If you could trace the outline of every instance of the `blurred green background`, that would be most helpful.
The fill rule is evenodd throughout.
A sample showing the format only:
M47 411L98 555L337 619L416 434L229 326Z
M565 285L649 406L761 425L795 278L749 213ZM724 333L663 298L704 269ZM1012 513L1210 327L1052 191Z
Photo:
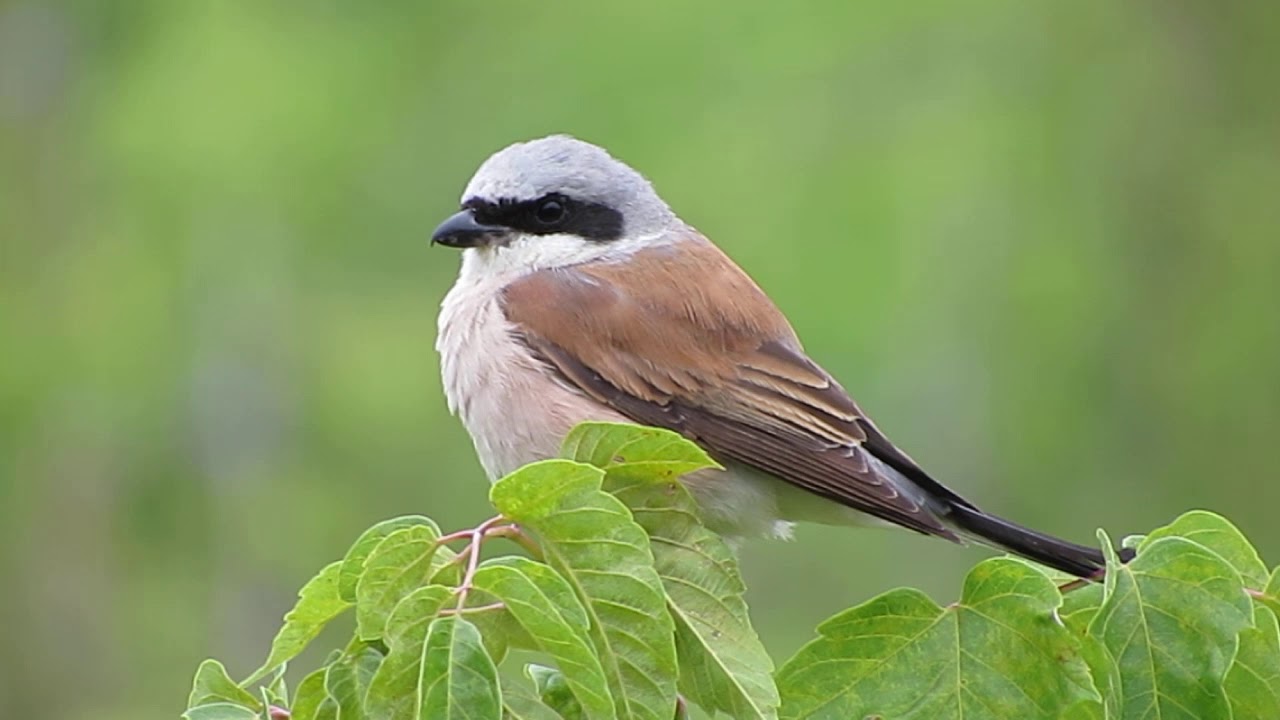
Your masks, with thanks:
M1079 541L1146 530L1196 506L1229 514L1272 562L1280 561L1276 446L1280 406L1280 3L1175 1L744 3L289 3L135 0L129 2L0 3L0 637L0 717L174 718L198 660L214 654L241 676L258 664L295 590L369 524L391 515L423 511L455 529L487 516L484 479L462 427L446 412L433 345L437 305L455 275L458 255L426 243L480 161L507 143L562 130L604 145L651 177L669 202L743 264L789 314L812 354L842 379L889 434L939 477L989 509ZM898 532L802 528L795 543L749 544L743 554L757 626L778 658L791 653L827 614L904 583L947 601L982 552Z

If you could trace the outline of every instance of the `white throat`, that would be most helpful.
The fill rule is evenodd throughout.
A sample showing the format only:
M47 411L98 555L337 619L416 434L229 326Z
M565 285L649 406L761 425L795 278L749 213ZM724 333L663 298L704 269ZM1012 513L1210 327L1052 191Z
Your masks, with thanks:
M567 267L595 261L613 262L627 259L637 251L670 243L673 233L661 232L652 234L603 242L587 240L579 236L563 234L543 235L519 235L503 246L469 248L464 251L458 283L463 283L499 279L511 279L540 270Z

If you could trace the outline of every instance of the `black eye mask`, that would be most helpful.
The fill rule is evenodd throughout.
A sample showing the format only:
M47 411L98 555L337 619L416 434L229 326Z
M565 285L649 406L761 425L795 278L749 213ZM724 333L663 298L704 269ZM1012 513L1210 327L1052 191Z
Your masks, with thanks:
M462 205L474 214L477 221L485 225L498 226L533 235L566 234L577 235L592 241L607 242L621 238L623 229L623 217L621 212L603 204L580 201L553 192L536 200L519 201L505 197L496 202L474 198L468 200Z

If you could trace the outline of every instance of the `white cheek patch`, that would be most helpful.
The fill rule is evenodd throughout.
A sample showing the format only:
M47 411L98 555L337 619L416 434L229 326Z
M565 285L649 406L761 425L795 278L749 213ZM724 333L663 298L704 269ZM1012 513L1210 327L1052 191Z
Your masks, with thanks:
M477 280L501 277L515 277L540 270L567 267L595 261L616 261L625 259L640 250L671 242L666 232L634 238L625 238L604 242L588 240L579 236L566 234L534 235L524 234L516 235L503 246L470 248L464 251L460 280Z

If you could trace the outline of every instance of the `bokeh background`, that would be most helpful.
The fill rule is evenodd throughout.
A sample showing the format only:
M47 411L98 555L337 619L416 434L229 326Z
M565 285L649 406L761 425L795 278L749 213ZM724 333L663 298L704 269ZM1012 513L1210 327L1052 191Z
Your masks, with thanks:
M1101 525L1117 536L1149 529L1192 507L1225 512L1280 563L1278 439L1280 408L1280 3L1161 0L720 3L333 2L277 3L188 0L46 3L0 2L0 660L0 717L174 718L198 660L217 655L239 676L257 666L295 590L367 526L387 516L422 511L455 528L487 517L484 480L465 433L445 408L433 346L436 308L456 272L457 254L426 245L432 227L454 209L469 173L490 153L511 142L563 130L602 144L646 173L675 208L742 263L790 315L813 356L832 369L895 440L942 479L991 510L1083 542ZM981 552L897 532L802 528L793 544L750 544L742 554L757 626L779 659L798 647L826 615L902 583L948 601Z

